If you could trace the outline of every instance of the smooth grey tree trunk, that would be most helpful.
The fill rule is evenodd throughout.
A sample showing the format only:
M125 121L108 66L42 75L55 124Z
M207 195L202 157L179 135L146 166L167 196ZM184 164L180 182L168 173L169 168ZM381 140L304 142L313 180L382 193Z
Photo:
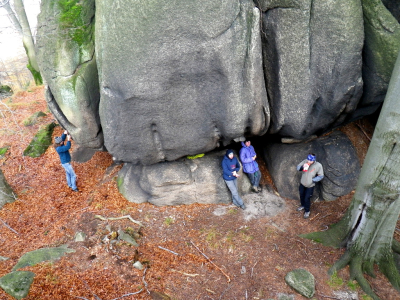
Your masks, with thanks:
M393 238L396 225L400 212L400 67L400 53L399 54L391 78L386 96L383 105L361 172L352 202L343 219L326 232L321 232L304 235L305 237L320 241L324 244L336 247L347 247L346 252L333 266L330 270L331 274L349 264L351 277L357 280L366 293L375 299L379 299L363 276L364 272L374 277L373 266L376 263L395 288L400 291L400 276L395 264L393 251L398 252L400 248L398 243Z
M37 61L36 56L34 41L31 30L22 0L14 0L14 4L15 14L10 5L10 1L3 6L6 10L9 16L11 21L15 27L22 35L22 41L29 61L28 68L31 72L37 85L42 84L42 79Z

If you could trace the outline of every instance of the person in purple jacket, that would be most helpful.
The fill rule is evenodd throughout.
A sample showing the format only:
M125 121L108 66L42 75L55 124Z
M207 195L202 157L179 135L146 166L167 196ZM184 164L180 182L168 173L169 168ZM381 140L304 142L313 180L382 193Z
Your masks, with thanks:
M69 151L71 147L71 140L70 142L71 137L66 130L64 132L61 137L55 137L55 146L54 144L55 149L59 155L63 169L64 168L66 172L66 177L68 186L75 192L79 191L76 184L76 175L70 163L71 161L71 157ZM64 146L64 142L67 137L67 142Z
M240 159L242 163L243 167L243 172L246 173L250 180L252 186L252 190L257 193L261 191L261 187L259 185L261 177L261 173L259 170L258 164L256 161L256 157L257 157L253 146L251 146L251 141L247 140L243 143L242 141L242 147L239 153Z

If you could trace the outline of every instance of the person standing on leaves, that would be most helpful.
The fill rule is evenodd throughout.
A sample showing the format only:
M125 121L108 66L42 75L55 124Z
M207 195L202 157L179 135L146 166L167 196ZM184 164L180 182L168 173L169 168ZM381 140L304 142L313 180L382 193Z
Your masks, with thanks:
M228 149L222 161L223 178L230 191L231 191L233 204L239 207L244 210L246 208L243 201L239 195L237 187L237 177L240 177L237 173L240 169L240 164L238 160L234 155L232 150Z
M79 191L76 184L76 175L70 163L71 161L71 157L69 151L71 147L71 140L70 142L71 137L66 130L64 132L61 137L55 137L55 146L54 144L55 149L59 155L63 169L64 168L66 172L66 177L68 186L75 192ZM67 142L64 146L64 142L67 137Z
M250 180L252 186L252 190L257 193L261 192L261 188L259 185L261 177L261 173L259 170L258 164L256 161L256 154L253 146L251 146L251 141L247 140L243 143L242 141L242 147L240 151L240 159L242 163L243 167L243 172L246 173Z
M315 185L315 183L320 181L324 178L323 167L318 161L317 163L315 154L309 154L306 160L304 160L299 164L297 166L297 170L302 172L301 180L299 188L301 206L297 207L297 211L301 211L304 210L304 218L309 218L310 213L311 199Z

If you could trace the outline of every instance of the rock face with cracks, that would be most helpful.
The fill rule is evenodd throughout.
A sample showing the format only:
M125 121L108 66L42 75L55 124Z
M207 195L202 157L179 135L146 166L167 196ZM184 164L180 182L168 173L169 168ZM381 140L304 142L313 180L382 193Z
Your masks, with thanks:
M134 163L151 164L166 160L171 161L186 155L194 155L212 150L221 143L226 144L245 135L263 135L269 126L269 107L263 78L260 31L260 13L251 0L220 1L188 1L180 2L158 1L117 1L115 9L110 9L108 1L96 1L96 54L99 70L101 99L100 114L104 132L106 148L117 160Z

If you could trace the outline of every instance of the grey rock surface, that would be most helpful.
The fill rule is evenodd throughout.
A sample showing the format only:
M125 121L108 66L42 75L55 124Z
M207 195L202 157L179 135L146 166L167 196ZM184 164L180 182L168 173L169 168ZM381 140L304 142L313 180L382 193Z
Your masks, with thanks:
M314 277L311 273L304 269L296 269L286 274L288 275L285 276L285 280L288 285L305 297L309 298L313 297L313 296L315 292L315 281Z
M296 1L292 0L265 0L260 2L260 8L264 12L262 20L263 26L262 33L266 84L271 105L271 123L269 132L298 139L304 139L315 133L319 134L341 123L356 108L362 93L362 79L361 75L362 59L361 55L364 41L362 8L360 0L341 0L337 1L309 0Z
M11 203L15 201L16 200L16 196L13 191L11 187L8 183L1 169L0 171L0 209L7 203Z
M363 72L364 87L363 96L355 113L353 118L356 118L373 113L382 103L386 94L392 72L400 47L400 24L387 8L383 4L381 0L362 0L365 23L365 42L363 52Z
M400 4L398 0L382 0L382 2L385 6L391 13L396 19L399 23L400 21Z
M147 166L142 166L130 164L125 164L118 175L118 188L122 195L130 202L138 203L149 202L156 205L174 205L198 203L210 204L215 203L217 204L222 203L227 204L231 203L231 194L226 185L222 177L222 170L221 163L222 159L225 154L225 150L207 154L203 158L191 159L183 158L173 162L165 162ZM243 174L241 169L238 181L239 193L242 195L249 192L251 187L248 177Z
M301 161L305 159L309 153L314 153L317 157L317 161L321 163L323 167L325 177L321 182L317 183L314 192L313 199L318 198L322 200L334 200L341 196L348 194L355 188L360 170L360 164L354 147L346 135L339 131L335 131L331 134L306 143L290 144L271 143L264 148L264 157L269 171L276 187L281 196L293 199L299 199L299 194L298 189L300 181L301 173L297 171L296 167Z
M99 70L101 99L100 104L100 113L106 148L118 161L146 164L175 160L181 157L211 151L221 143L226 144L239 137L246 135L261 135L267 130L269 123L269 109L261 61L260 13L251 0L216 1L212 0L197 1L191 0L181 2L158 0L149 2L144 0L135 1L121 0L116 3L114 9L110 9L108 0L97 0L96 5L96 56Z
M84 1L71 7L71 10L80 11L79 18L67 17L73 13L59 2L44 0L41 4L41 12L38 17L37 56L40 67L41 73L47 84L46 95L46 100L50 109L62 127L69 131L75 141L83 147L100 149L103 143L98 107L100 98L97 68L94 52L94 15L95 11L94 0Z

